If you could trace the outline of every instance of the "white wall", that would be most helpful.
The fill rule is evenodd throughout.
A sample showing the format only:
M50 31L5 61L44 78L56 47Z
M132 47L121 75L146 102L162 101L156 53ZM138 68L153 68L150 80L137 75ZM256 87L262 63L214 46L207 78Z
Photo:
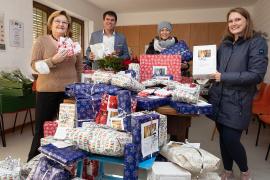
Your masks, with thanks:
M156 24L164 20L170 21L172 23L187 23L208 22L222 22L226 21L226 15L230 8L213 8L211 9L190 9L186 10L170 11L145 12L137 13L119 13L118 16L119 21L118 19L117 25L121 26L122 25L139 25ZM249 10L252 11L252 7L245 7Z
M32 17L33 7L33 0L0 0L0 13L4 13L6 51L0 51L0 70L12 70L16 68L20 68L23 73L29 75L31 74L30 61L32 45L32 25L33 21ZM81 19L85 21L85 47L87 47L89 39L89 35L92 31L97 29L102 28L102 18L103 10L100 9L88 3L83 0L49 0L51 1L43 0L37 0L41 3L52 7L58 9L63 9L67 10L70 14ZM15 48L9 46L9 20L11 19L17 20L24 23L24 48ZM4 114L5 124L5 130L12 127L15 114ZM19 113L17 124L22 124L24 113Z
M17 0L12 0L8 1L4 0L0 0L0 13L4 13L5 38L6 46L6 50L3 52L0 51L0 70L7 70L11 69L20 68L23 72L27 72L29 68L29 60L32 44L32 0L23 0L25 1ZM9 44L9 20L11 20L12 19L17 20L24 23L24 48L20 48L10 47Z
M253 18L255 26L256 29L267 33L268 35L268 37L270 37L270 17L269 13L270 5L270 1L268 0L258 0L254 7L254 11ZM265 82L270 83L270 65L269 65L268 64L268 69L267 73L265 77ZM270 57L270 45L269 38L268 42L268 57ZM270 64L270 61L269 63Z

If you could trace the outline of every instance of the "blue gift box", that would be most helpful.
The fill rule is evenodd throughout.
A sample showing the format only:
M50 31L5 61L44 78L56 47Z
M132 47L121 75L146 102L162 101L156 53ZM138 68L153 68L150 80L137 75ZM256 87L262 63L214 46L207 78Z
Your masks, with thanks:
M203 114L208 115L212 113L212 106L211 104L203 106L199 106L194 104L190 104L182 102L171 101L170 104L170 106L174 108L178 113L185 114Z
M77 115L77 119L80 120L86 120L93 121L95 119L98 112L100 108L101 100L102 95L98 94L100 95L95 95L88 98L82 99L77 99L76 101Z
M162 51L161 52L160 54L171 55L180 54L181 56L181 60L184 61L188 62L188 61L192 60L193 56L193 54L189 49L189 48L185 42L186 41L180 40L179 42L169 47Z
M107 93L111 95L116 95L116 93L122 89L116 86L104 84L97 84L89 83L91 84L79 83L73 83L75 84L70 84L66 86L65 91L66 95L70 97L81 98L86 98L91 96L95 94L102 94L106 92Z
M118 107L118 111L119 117L124 117L123 121L125 130L130 132L131 130L131 92L127 90L122 90L117 93Z
M58 148L52 144L46 144L48 145L40 146L38 150L42 153L54 160L64 165L68 165L67 166L71 165L79 160L80 160L87 156L87 153L79 149L77 149L73 146L71 146L63 148Z
M146 160L152 158L152 156L156 156L156 152L154 152L144 157L143 158L142 149L142 133L141 135L142 129L142 124L149 122L150 122L153 120L158 120L158 125L160 117L159 114L152 113L146 112L139 112L137 113L132 114L131 124L132 130L132 143L133 143L138 146L137 147L138 154L137 154L139 162L140 161ZM157 136L156 138L158 139L158 134L155 135ZM157 142L157 149L158 147L158 141ZM158 131L158 127L156 127L157 129L157 133Z
M167 105L170 103L170 99L169 97L161 98L163 97L159 98L155 98L143 97L136 96L137 102L137 108L140 110L153 110L161 106Z
M32 179L37 180L41 179L44 180L64 180L71 179L71 175L69 171L65 170L60 164L46 157L42 157L39 161L39 162L37 166Z
M139 162L137 158L138 157L137 154L138 154L137 149L137 145L136 145L132 143L129 143L125 145L124 150L124 180L137 180L138 178L138 166Z

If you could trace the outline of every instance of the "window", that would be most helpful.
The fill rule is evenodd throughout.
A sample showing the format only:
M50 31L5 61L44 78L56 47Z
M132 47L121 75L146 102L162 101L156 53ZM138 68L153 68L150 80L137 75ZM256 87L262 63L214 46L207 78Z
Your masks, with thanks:
M40 35L44 35L47 34L48 31L47 26L47 20L50 14L56 10L49 7L34 1L33 2L33 43ZM83 51L84 49L84 22L81 20L71 16L71 25L72 37L70 37L74 40L72 41L79 42L82 48Z

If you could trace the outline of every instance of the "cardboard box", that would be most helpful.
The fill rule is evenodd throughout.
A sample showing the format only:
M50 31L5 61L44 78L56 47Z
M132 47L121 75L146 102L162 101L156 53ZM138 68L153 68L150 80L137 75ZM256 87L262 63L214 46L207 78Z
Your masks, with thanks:
M147 180L191 180L191 173L177 165L173 163L169 162L155 162L151 170L149 171L147 176Z

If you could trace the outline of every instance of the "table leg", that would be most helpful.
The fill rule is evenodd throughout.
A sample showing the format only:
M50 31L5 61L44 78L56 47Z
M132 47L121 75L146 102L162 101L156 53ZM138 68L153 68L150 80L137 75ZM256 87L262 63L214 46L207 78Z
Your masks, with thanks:
M168 120L167 124L168 130L168 134L170 134L172 138L170 139L172 140L180 142L184 142L186 138L187 140L188 138L188 134L189 128L191 124L191 117L187 116L185 117L184 115L183 117L172 115L167 115Z
M1 113L0 129L0 130L2 141L3 147L6 147L5 133L4 124L3 114Z
M30 121L31 121L32 135L34 136L33 122L32 118L31 109L30 107L29 109Z
M27 108L26 113L24 119L24 121L22 125L21 131L21 135L22 134L24 127L27 117L28 113L28 109Z
M17 120L18 112L16 112L14 123L13 128L13 132L15 132L16 122Z

